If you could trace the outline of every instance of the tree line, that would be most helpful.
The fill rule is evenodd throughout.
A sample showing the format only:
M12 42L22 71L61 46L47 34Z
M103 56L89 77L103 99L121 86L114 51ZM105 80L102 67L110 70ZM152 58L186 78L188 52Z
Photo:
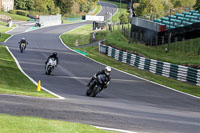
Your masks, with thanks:
M97 0L15 0L14 5L15 9L25 10L34 11L42 12L52 14L56 14L61 13L62 15L71 13L72 9L73 6L76 1L80 6L80 11L87 12L91 9L92 3L97 2Z
M139 2L139 6L136 8L136 12L137 16L142 16L146 14L149 14L161 12L165 10L169 10L174 8L185 7L190 7L190 8L194 7L195 9L199 9L200 5L200 0L133 0L133 2L135 1Z

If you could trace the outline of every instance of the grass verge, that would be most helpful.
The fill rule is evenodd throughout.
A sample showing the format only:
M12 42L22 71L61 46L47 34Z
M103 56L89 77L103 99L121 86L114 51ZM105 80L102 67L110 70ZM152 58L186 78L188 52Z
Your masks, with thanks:
M92 133L115 133L113 132L107 131L95 128L95 127L88 125L84 124L74 123L56 120L52 120L34 117L16 116L7 115L3 114L0 114L0 126L1 132L10 133L10 132L21 133L89 133L87 132Z
M171 50L167 53L166 54L164 48L168 47L167 46L167 44L162 46L158 46L157 50L155 46L145 46L144 44L140 44L132 43L129 44L127 39L122 35L121 36L121 41L118 41L118 39L115 39L119 37L119 35L118 31L113 32L108 34L104 33L101 33L97 34L97 38L99 36L103 36L100 34L106 34L107 38L106 42L107 44L118 48L124 50L128 51L133 52L133 51L148 58L172 63L176 64L185 65L193 64L200 65L200 61L199 63L200 57L197 53L200 46L199 45L200 38L194 39L193 41L193 45L192 47L193 51L191 54L190 49L190 40L186 40L184 48L186 52L182 52L182 45L184 45L180 42L176 44L172 43L170 47ZM176 50L175 52L175 45L177 50L178 48L179 50L180 51Z
M23 95L33 96L40 97L48 97L53 98L54 96L42 90L39 92L36 91L36 86L24 75L21 72L18 68L14 60L10 54L7 50L5 46L0 45L0 74L1 72L0 81L0 93L12 94Z
M71 47L75 47L76 40L78 40L78 44L79 46L82 45L89 44L90 42L90 35L91 37L90 33L92 32L92 25L87 25L82 27L81 27L72 31L68 32L67 33L62 35L61 38L64 42L66 44Z
M30 19L30 18L23 16L15 14L11 14L6 12L0 12L0 14L10 16L12 20L26 21Z
M0 27L0 32L3 33L4 33L12 29L11 27L3 26L4 27Z
M2 33L0 33L0 42L4 42L5 40L11 36L10 34Z

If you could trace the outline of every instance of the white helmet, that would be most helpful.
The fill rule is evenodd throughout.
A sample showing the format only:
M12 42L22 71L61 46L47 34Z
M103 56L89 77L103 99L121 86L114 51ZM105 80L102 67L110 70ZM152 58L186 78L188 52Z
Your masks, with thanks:
M105 69L105 71L106 75L110 75L111 69L111 67L110 66L106 66Z

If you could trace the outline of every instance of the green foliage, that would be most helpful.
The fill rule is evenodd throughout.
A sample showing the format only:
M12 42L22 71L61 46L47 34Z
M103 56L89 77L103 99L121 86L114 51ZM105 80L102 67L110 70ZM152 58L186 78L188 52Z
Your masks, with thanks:
M9 10L8 12L11 14L16 14L16 10Z
M14 4L15 4L15 8L17 9L26 10L34 10L35 9L34 6L34 0L16 0Z
M81 1L79 2L80 6L80 10L81 12L85 12L88 13L91 9L92 4L93 0L88 0L86 1Z
M128 22L128 15L126 14L121 14L120 18L119 16L120 22L122 24L127 24Z
M174 8L179 7L192 7L195 3L196 0L171 0L171 2L174 6Z
M198 10L200 9L200 0L196 0L196 2L194 6L195 9Z
M24 16L27 16L29 12L28 11L20 10L10 10L9 13L12 14L16 14Z
M73 1L69 0L56 0L56 4L60 9L62 15L66 14L67 13L71 13L72 8L73 4Z
M164 8L161 2L161 0L145 0L141 1L139 6L136 10L136 15L139 16L143 16L143 15L151 13L151 14L154 13L158 12L163 11Z
M27 16L28 15L28 11L18 10L16 10L16 14L24 16Z

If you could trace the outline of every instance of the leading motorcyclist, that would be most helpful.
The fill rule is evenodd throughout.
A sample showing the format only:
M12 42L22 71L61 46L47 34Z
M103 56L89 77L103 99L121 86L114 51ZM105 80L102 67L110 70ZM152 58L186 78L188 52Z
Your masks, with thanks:
M26 48L26 46L28 43L24 37L20 40L19 45L20 50L21 48L21 44L24 43L25 44L24 51Z
M53 52L52 55L50 55L45 63L46 65L49 61L49 59L54 58L56 61L56 66L57 66L59 61L57 56L57 52Z
M98 77L98 76L103 74L104 76L105 74L105 82L104 80L103 84L100 84L102 89L105 88L107 88L107 86L109 83L111 79L111 74L110 76L111 71L111 67L110 66L106 66L105 69L102 70L96 73L91 79L87 85L87 87L89 87L92 81Z

